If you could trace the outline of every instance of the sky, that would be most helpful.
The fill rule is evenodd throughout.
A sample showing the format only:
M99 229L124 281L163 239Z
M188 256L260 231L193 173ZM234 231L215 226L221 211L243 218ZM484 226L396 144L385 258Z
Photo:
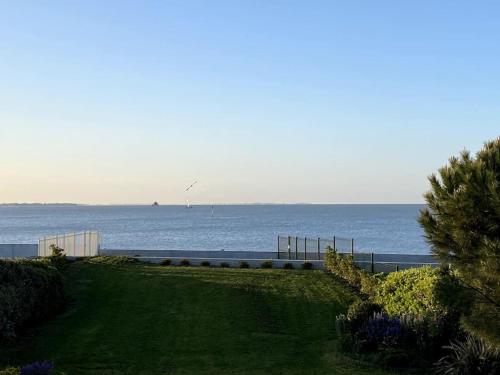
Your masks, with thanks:
M427 177L464 148L476 152L486 140L500 136L500 2L496 1L233 1L0 1L0 202L68 202L98 204L184 203L187 198L196 203L421 203L428 186ZM185 188L194 181L199 181L187 196Z

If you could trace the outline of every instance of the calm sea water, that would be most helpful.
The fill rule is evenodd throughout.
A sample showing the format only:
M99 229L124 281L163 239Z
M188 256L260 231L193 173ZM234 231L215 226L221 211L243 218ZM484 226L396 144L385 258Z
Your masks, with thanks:
M426 254L430 251L423 238L423 233L416 220L422 205L226 205L212 206L195 206L191 209L181 206L42 206L0 206L0 243L36 243L39 238L48 235L87 230L99 230L102 235L102 244L104 248L145 249L241 250L267 251L276 250L277 235L292 235L330 238L334 236L354 238L356 249L377 252Z

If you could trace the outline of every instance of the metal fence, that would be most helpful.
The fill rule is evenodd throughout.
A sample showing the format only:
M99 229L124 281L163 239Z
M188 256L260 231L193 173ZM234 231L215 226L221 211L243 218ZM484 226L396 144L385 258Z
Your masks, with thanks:
M367 252L359 251L355 250L355 239L336 237L330 239L320 238L313 238L290 236L279 236L277 247L277 258L285 260L323 260L328 247L345 256L351 256L355 264L364 269L370 272L389 272L428 265L436 267L440 264L432 255L408 254L390 254Z
M350 253L354 252L354 240L349 238L345 238L333 236L331 239L321 238L317 237L313 238L290 236L278 236L278 259L303 260L322 260L327 249L330 248L343 253Z
M62 248L67 256L75 257L96 256L99 252L101 242L100 233L96 231L86 231L84 232L67 234L44 237L39 240L38 247L38 256L50 256L52 252L49 246L53 245Z

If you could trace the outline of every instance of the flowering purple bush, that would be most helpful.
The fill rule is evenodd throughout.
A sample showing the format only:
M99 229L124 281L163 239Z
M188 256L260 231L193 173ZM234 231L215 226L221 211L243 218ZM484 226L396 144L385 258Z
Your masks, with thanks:
M23 375L51 375L53 372L53 365L51 362L47 361L43 361L39 362L35 362L31 364L26 365L20 368L20 374Z
M382 313L375 313L367 322L363 329L365 335L368 341L375 344L380 343L388 345L396 345L401 336L401 324L399 318L391 318Z

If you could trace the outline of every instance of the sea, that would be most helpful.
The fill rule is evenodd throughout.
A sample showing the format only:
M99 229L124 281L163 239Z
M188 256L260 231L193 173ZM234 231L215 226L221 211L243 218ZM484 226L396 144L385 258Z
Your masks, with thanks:
M286 205L271 204L267 205L194 205L189 208L179 205L116 205L0 205L0 243L37 243L40 237L95 229L101 233L102 247L110 249L224 250L256 251L276 251L278 236L292 236L330 239L334 236L354 239L356 251L383 253L430 254L423 232L417 221L419 211L425 206L416 204L374 205L357 204L349 205L290 204Z

